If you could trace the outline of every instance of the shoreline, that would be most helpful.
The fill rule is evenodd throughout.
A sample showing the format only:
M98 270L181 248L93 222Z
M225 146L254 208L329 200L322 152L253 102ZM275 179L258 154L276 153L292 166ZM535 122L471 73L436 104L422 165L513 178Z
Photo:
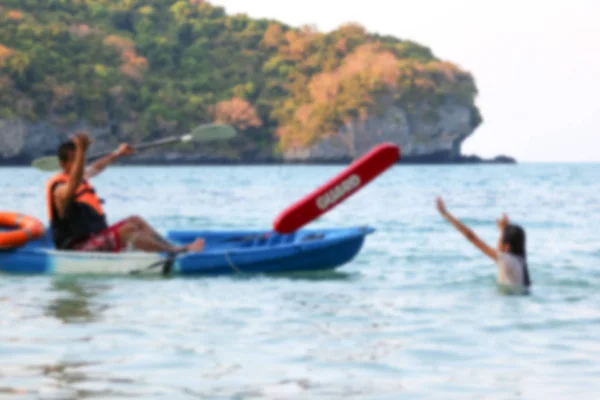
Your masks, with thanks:
M204 160L180 158L182 159L163 159L157 158L145 157L136 159L120 160L114 165L127 166L146 166L150 167L155 166L317 166L340 165L347 165L353 162L352 158L330 159L298 160L284 160L275 158L258 160L239 160L239 161L223 159ZM501 156L491 159L483 159L477 156L462 156L459 158L448 158L447 155L442 156L433 154L433 155L401 157L397 165L462 165L503 164L519 164L516 160L510 157L505 156ZM25 167L30 166L34 158L26 157L16 157L11 159L0 159L0 167Z

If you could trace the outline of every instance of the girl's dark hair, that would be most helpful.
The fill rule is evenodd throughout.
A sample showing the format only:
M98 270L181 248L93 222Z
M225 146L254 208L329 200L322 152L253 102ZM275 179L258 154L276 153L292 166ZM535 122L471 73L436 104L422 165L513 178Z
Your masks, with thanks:
M526 235L524 229L518 225L511 224L506 226L503 232L502 243L510 245L510 253L523 258L524 262L524 283L528 288L531 284L527 263L526 244Z

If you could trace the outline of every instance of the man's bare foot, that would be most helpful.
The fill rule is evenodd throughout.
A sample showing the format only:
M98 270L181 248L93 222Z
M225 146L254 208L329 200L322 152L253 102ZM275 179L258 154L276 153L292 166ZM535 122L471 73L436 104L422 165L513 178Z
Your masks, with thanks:
M186 245L186 250L190 252L202 252L204 248L205 243L205 239L199 238L192 243L187 246Z

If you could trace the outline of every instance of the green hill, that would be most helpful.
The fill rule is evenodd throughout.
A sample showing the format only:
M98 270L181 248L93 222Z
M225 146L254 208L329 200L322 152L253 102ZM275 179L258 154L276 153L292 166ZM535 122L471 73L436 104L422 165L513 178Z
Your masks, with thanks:
M473 127L481 122L475 105L476 87L471 75L448 62L438 60L429 49L413 42L368 33L361 26L349 24L329 33L318 32L308 27L294 28L276 21L249 18L245 15L227 15L224 9L199 0L1 0L0 5L0 119L19 117L28 121L46 121L58 127L67 127L82 119L96 126L110 126L112 134L133 142L182 131L198 123L217 120L236 124L244 134L226 149L236 158L241 154L274 153L291 148L308 146L335 132L347 122L377 112L379 98L386 97L409 112L413 107L435 107L450 99L473 109Z

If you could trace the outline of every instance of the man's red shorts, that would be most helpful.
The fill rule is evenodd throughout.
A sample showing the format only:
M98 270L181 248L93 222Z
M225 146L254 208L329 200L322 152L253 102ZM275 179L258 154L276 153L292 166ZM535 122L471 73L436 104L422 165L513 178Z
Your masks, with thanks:
M122 242L118 234L118 230L124 225L126 221L121 221L93 235L83 241L77 242L70 246L70 250L96 252L120 252L125 249L126 244Z

